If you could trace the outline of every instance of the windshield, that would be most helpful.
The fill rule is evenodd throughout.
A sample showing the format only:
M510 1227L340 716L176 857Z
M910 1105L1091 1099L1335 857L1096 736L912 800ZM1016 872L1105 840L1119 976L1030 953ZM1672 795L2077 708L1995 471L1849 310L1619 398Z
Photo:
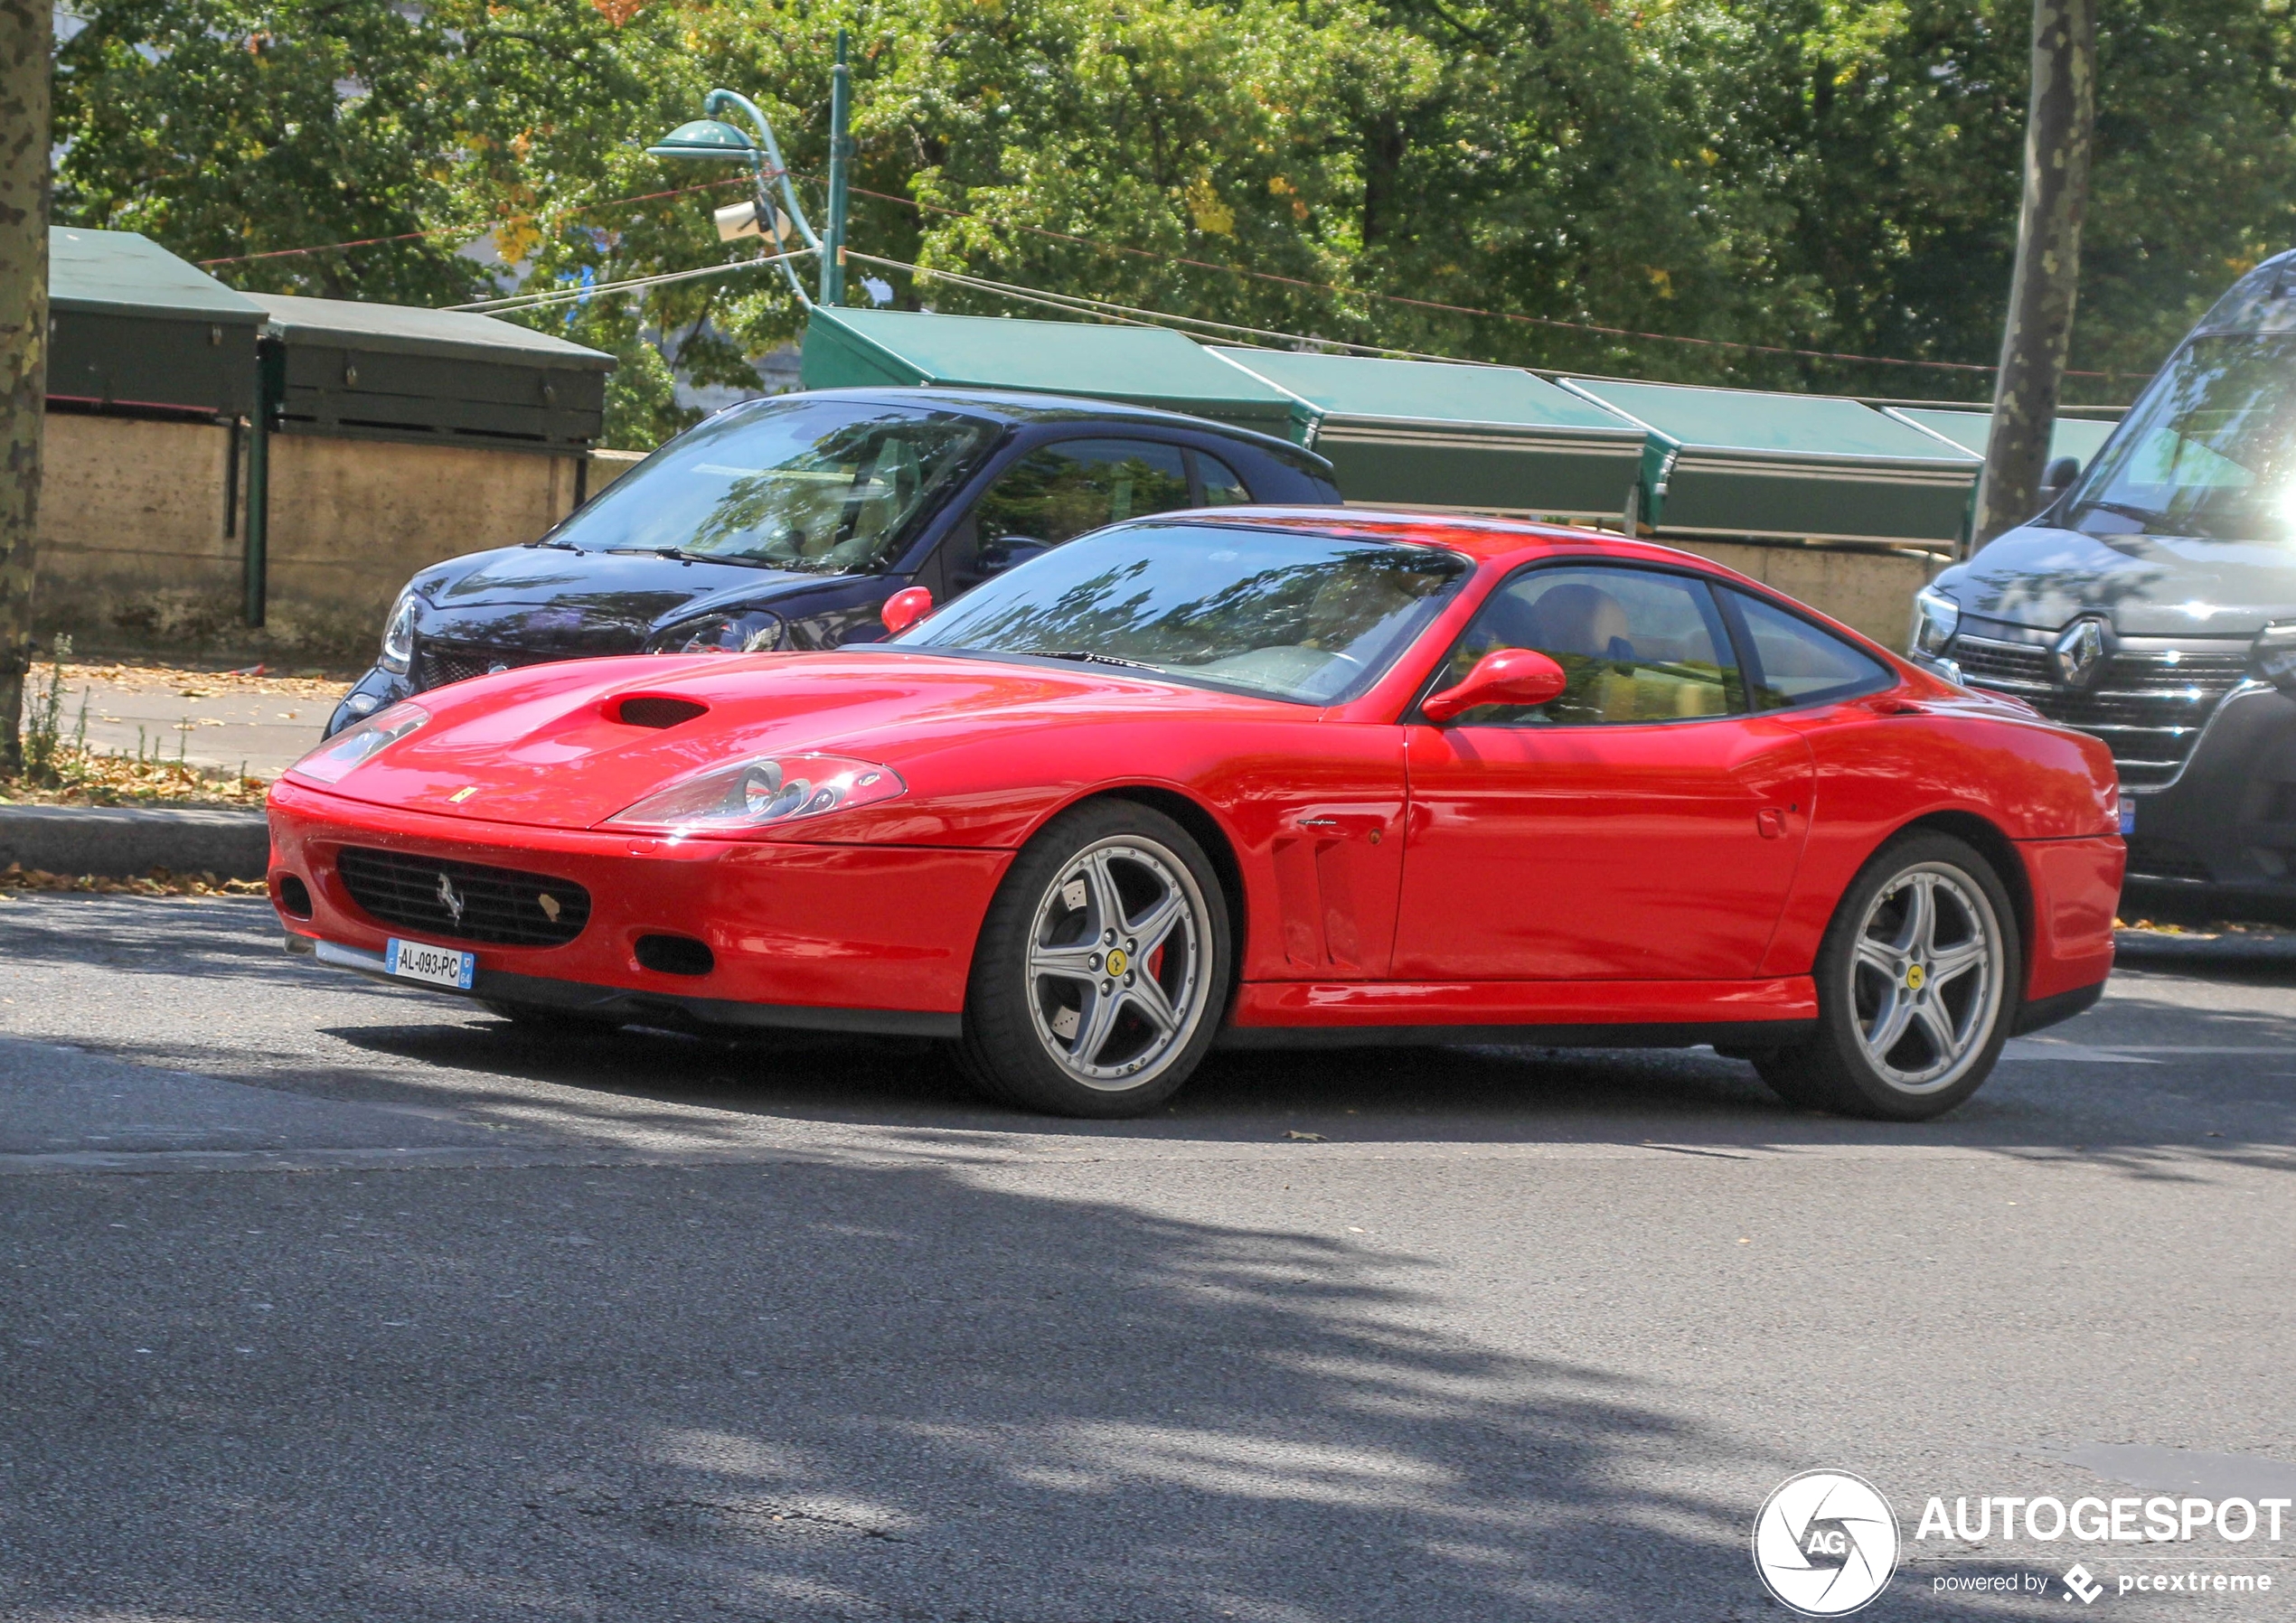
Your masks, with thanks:
M549 538L550 542L592 551L653 551L826 574L870 570L891 559L907 540L914 521L966 474L998 431L992 425L944 411L859 401L793 399L729 410L682 435L578 512Z
M1463 558L1435 549L1284 530L1145 521L1101 530L993 577L886 646L1020 655L1134 668L1195 683L1303 703L1330 704L1368 687L1416 636L1472 567Z
M2201 336L2179 352L2084 478L2072 502L2070 523L2093 534L2144 533L2242 540L2287 538L2296 519L2296 334Z

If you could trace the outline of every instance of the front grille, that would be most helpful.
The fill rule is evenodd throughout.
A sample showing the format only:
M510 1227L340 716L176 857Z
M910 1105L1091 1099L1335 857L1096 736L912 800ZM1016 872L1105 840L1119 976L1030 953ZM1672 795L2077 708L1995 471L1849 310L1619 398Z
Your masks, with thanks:
M481 649L446 647L427 643L421 647L415 663L415 690L421 691L442 687L486 674L499 667L511 670L532 661L528 655Z
M2113 751L2123 785L2133 788L2158 786L2175 776L2218 703L2246 676L2245 654L2125 650L2112 656L2093 687L2075 691L2054 684L2049 651L2044 647L1962 637L1949 650L1971 686L2015 695L2056 721L2103 737Z
M365 912L382 922L456 939L506 945L556 946L573 941L586 926L591 905L588 891L577 884L548 876L367 848L345 847L337 853L336 868L353 898Z

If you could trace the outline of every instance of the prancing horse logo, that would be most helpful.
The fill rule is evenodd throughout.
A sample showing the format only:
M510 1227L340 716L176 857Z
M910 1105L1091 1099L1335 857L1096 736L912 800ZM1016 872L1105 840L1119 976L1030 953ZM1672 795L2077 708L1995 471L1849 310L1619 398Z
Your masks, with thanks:
M447 907L454 923L459 924L465 912L466 899L454 887L448 875L443 872L439 876L436 893L438 900Z

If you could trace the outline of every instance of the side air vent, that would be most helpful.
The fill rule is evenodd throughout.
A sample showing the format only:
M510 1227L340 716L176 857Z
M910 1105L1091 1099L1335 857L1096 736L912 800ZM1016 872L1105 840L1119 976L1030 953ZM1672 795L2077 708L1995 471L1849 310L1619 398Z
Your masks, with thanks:
M635 955L642 967L657 972L687 976L709 975L714 968L714 955L706 943L688 937L660 933L641 936L635 943Z
M706 714L710 707L689 699L665 696L640 696L622 699L616 712L617 719L626 725L656 729L672 727Z

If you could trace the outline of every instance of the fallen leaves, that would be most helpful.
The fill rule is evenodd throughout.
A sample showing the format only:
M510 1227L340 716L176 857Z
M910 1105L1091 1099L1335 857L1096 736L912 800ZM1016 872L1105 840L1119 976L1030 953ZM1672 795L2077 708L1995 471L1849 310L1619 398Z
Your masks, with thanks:
M181 875L156 865L144 876L130 877L83 875L69 877L12 863L0 871L0 891L25 891L163 896L250 896L268 894L268 885L261 880L220 879L211 872Z

